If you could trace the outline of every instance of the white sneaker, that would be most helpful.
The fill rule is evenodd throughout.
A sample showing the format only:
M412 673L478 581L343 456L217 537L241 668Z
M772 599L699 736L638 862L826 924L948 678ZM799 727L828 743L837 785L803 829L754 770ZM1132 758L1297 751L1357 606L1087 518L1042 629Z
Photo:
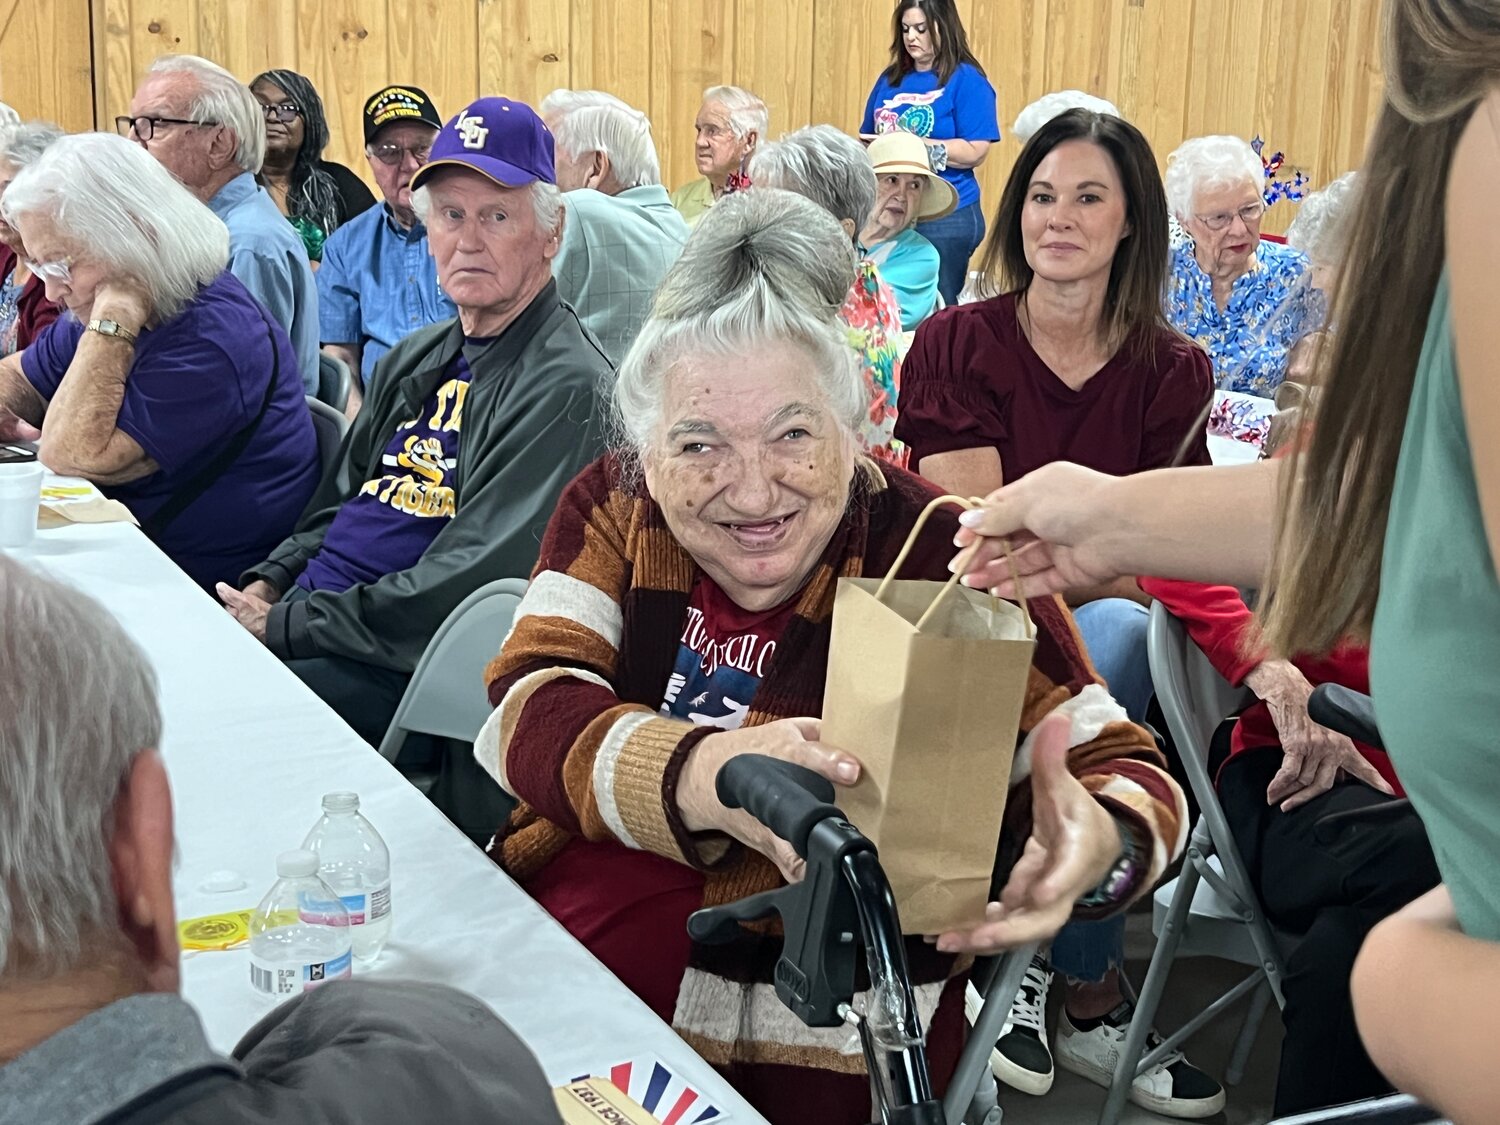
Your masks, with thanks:
M1054 1080L1053 1058L1047 1043L1045 1016L1047 998L1052 972L1044 958L1035 955L1026 969L1020 988L991 1053L991 1070L998 1080L1024 1093L1039 1096L1049 1092ZM966 992L965 1011L971 1025L977 1021L983 998L971 982Z
M1220 1084L1188 1062L1180 1051L1173 1051L1155 1066L1135 1079L1128 1096L1133 1104L1168 1117L1191 1119L1209 1117L1219 1112L1225 1104L1225 1092ZM1127 1000L1087 1031L1078 1031L1064 1010L1061 1016L1056 1045L1056 1062L1065 1069L1106 1088L1110 1086L1129 1028L1133 1007ZM1161 1040L1153 1030L1147 1037L1147 1052L1159 1044Z

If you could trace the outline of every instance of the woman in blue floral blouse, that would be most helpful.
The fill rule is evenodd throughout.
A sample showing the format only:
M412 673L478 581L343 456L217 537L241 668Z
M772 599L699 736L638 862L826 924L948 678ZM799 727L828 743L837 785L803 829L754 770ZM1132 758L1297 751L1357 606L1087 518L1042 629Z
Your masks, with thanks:
M1165 310L1172 325L1208 350L1217 389L1270 398L1285 377L1290 351L1301 338L1321 326L1324 310L1323 296L1314 288L1307 256L1288 247L1260 240L1260 223L1266 207L1264 165L1248 142L1232 136L1207 136L1188 140L1170 156L1164 182L1169 207L1189 239L1174 246Z

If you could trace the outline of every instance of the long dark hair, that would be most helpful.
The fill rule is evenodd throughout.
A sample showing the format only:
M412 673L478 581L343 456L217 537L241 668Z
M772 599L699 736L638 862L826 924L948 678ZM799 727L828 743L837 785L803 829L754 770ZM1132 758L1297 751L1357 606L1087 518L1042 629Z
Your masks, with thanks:
M1352 233L1332 301L1332 320L1338 330L1317 360L1321 392L1316 398L1309 438L1284 473L1272 565L1264 591L1266 639L1277 653L1324 652L1344 636L1368 637L1379 591L1382 557L1398 459L1430 308L1444 264L1445 210L1450 164L1461 136L1488 86L1500 78L1500 17L1493 0L1388 0L1384 15L1387 96L1369 143L1354 212L1346 227Z
M984 74L983 69L971 51L965 30L953 0L898 0L893 16L893 38L890 64L883 75L892 86L899 85L904 76L914 70L914 65L904 46L902 15L909 10L916 9L923 12L935 45L934 72L940 84L947 83L962 63L968 63Z
M1025 292L1035 275L1027 260L1021 228L1022 213L1036 169L1053 149L1070 140L1085 140L1105 150L1114 163L1124 191L1129 234L1118 246L1112 263L1104 305L1105 340L1112 353L1129 344L1134 357L1147 361L1154 353L1159 332L1171 332L1163 311L1163 295L1169 268L1169 244L1167 208L1163 185L1150 144L1139 130L1119 117L1074 108L1055 117L1031 136L1010 174L982 254L980 291L983 296Z
M291 217L309 221L326 234L331 233L339 223L339 194L333 178L319 167L321 156L330 140L330 132L322 99L309 79L289 69L276 69L261 73L250 84L251 88L263 82L275 85L300 107L304 125L304 140L296 155L291 173L288 206Z

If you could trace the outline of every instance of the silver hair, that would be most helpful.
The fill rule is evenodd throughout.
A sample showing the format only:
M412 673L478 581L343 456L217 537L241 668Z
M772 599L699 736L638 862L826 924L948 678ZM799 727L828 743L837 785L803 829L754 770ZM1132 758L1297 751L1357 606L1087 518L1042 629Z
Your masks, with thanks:
M702 99L702 104L717 103L725 109L731 130L737 138L742 140L752 132L763 139L769 127L769 110L765 102L758 96L737 86L719 85L705 89Z
M57 138L29 168L21 171L4 194L0 212L13 228L25 215L36 214L48 217L61 237L116 276L132 278L144 285L161 320L173 318L227 267L230 237L223 223L142 147L114 134L87 133Z
M1357 193L1357 172L1347 172L1320 190L1309 195L1301 202L1296 215L1286 232L1287 244L1305 253L1312 263L1322 265L1340 264L1347 248L1349 233L1348 225Z
M598 152L608 157L614 178L625 188L661 184L660 164L647 115L614 96L601 91L557 89L543 99L537 111L544 117L556 117L557 123L554 132L555 143L576 159L587 153Z
M0 162L10 166L13 171L18 172L34 163L52 143L65 135L61 128L49 123L36 122L0 128Z
M530 184L530 196L538 228L556 232L563 206L562 194L554 184L538 180ZM423 223L427 223L431 208L430 180L412 192L412 203L413 211ZM485 175L476 171L476 175Z
M748 171L753 184L792 191L811 199L840 220L852 221L856 237L868 220L876 202L876 178L872 162L864 145L832 125L823 124L803 127L757 149L751 158Z
M1168 156L1164 180L1169 212L1180 220L1193 217L1196 196L1200 191L1232 187L1246 182L1260 191L1264 190L1265 166L1250 144L1237 136L1214 135L1189 139Z
M74 968L98 954L94 944L118 932L119 916L108 845L115 802L137 754L159 746L162 731L156 678L146 658L102 604L0 554L0 720L4 767L0 772L0 979L43 979Z
M638 464L660 438L666 375L688 354L749 355L773 342L790 342L811 356L820 389L834 418L851 438L868 409L868 393L838 313L857 276L852 242L825 209L794 193L767 188L726 196L699 221L683 252L661 282L646 322L618 369L613 398L615 422L624 453Z
M154 74L189 74L196 80L198 91L185 112L189 118L223 125L236 136L236 164L245 171L258 175L262 168L266 146L266 133L264 111L247 86L218 64L194 55L166 55L154 60L148 72Z
M0 102L0 128L17 125L21 124L22 120L19 113L7 103Z
M1080 108L1115 117L1122 117L1117 107L1110 101L1082 91L1072 89L1047 93L1024 108L1017 117L1012 129L1013 138L1023 144L1053 118L1071 109Z

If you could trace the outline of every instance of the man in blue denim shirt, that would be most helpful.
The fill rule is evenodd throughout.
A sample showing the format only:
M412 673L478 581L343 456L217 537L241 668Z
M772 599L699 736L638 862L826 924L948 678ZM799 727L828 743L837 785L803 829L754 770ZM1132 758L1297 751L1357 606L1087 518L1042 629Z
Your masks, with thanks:
M456 316L456 307L438 285L436 266L429 253L426 230L412 209L410 183L414 174L425 162L442 121L426 92L413 86L389 86L375 93L364 106L365 153L385 202L343 225L328 239L317 278L320 330L324 350L344 360L356 375L347 410L351 417L358 408L377 361L395 344L418 328Z
M158 58L133 96L129 116L116 119L121 131L140 144L224 222L230 234L230 270L286 330L292 342L307 394L318 389L318 298L309 261L300 236L255 179L262 165L266 141L264 115L253 95L232 74L206 59L185 55Z

